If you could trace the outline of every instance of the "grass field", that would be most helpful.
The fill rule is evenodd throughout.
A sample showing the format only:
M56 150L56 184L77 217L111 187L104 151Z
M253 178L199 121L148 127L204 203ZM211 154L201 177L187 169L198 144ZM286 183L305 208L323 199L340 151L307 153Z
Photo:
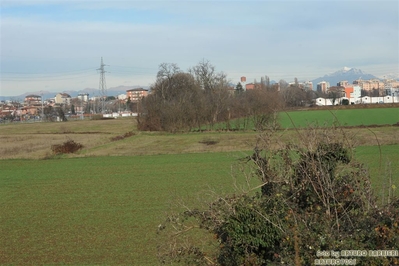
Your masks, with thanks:
M287 111L279 113L278 120L279 123L283 129L297 128L305 128L310 125L315 126L330 126L334 124L336 125L348 127L359 126L372 126L391 125L399 123L399 106L383 108L372 108L372 107L360 109L361 108L352 108L344 109L342 107L330 107L330 109L307 109L291 111ZM243 129L244 119L230 120L230 127L234 129L237 128ZM226 130L226 123L223 123L214 125L214 129ZM252 119L247 119L246 123L248 124L246 128L250 129L254 128Z
M340 126L379 125L391 125L399 122L399 108L371 108L369 109L350 109L328 110L318 110L300 111L284 112L280 114L280 122L283 128L289 128L293 127L292 120L296 127L305 127L310 124L314 124L331 126L334 122L338 122Z
M156 246L162 240L156 235L157 226L163 221L166 212L182 201L189 206L194 206L201 202L208 201L218 194L232 193L235 189L231 166L237 164L237 158L244 157L255 145L257 132L211 132L180 134L171 134L135 131L135 136L113 142L111 138L134 130L134 120L130 119L101 121L76 121L64 123L49 123L0 125L0 264L11 265L40 265L47 264L156 265ZM342 130L356 143L356 157L369 168L373 187L378 196L387 191L389 180L399 188L399 126L386 126L374 128L354 128ZM51 154L51 145L60 143L70 138L84 144L84 149L76 154L57 156ZM312 116L322 124L322 117L330 115L328 111L302 111L288 113L297 126L306 124ZM362 113L373 124L395 124L390 120L378 120L385 108L381 108L376 114ZM306 130L286 130L279 133L281 139L294 141L298 134L306 134ZM394 116L398 113L399 108L386 111L385 115ZM207 140L214 140L217 144L209 145L201 143ZM237 186L245 185L242 177ZM363 117L360 113L355 112L354 117ZM395 194L399 196L399 189L395 189ZM358 120L359 126L364 120Z
M200 153L195 154L95 157L46 160L10 160L2 161L0 183L0 229L1 234L0 247L0 264L108 264L156 265L156 244L163 239L157 239L156 231L158 224L162 222L165 214L173 204L182 199L189 206L195 206L200 200L213 198L212 190L217 194L232 193L235 189L231 173L231 165L236 163L238 158L243 157L245 153ZM358 147L356 155L372 169L372 185L378 184L381 178L378 163L375 157L379 147ZM384 161L391 161L393 183L399 186L399 156L397 152L399 145L381 146ZM238 184L244 185L243 178ZM377 185L379 193L381 187Z
M368 169L371 177L371 181L376 195L385 202L387 201L386 195L388 194L388 188L393 185L397 188L392 191L397 196L399 196L399 145L384 145L382 146L361 146L356 149L356 156L358 160L364 163Z
M0 230L1 234L0 247L0 264L47 264L60 263L83 264L111 264L156 265L157 225L163 221L165 212L169 209L170 204L177 203L178 199L184 199L186 204L193 205L197 198L209 193L211 187L216 193L232 192L234 188L229 166L242 154L218 153L204 153L188 155L161 155L126 157L99 157L36 161L32 160L8 160L2 162L0 182Z

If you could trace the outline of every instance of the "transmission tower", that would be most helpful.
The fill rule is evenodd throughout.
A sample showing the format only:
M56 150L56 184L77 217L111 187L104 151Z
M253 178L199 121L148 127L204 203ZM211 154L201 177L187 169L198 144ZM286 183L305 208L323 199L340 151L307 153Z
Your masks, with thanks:
M108 71L105 71L104 67L109 65L105 65L103 62L103 58L101 56L101 61L100 68L97 69L100 73L99 87L100 93L100 99L101 113L104 113L105 111L105 101L107 97L107 90L106 86L105 73Z

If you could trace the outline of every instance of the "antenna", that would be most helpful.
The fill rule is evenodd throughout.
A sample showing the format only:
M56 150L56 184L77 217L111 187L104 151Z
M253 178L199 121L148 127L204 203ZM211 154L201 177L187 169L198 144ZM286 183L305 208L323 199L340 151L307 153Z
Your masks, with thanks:
M101 61L100 68L96 69L99 71L100 71L100 78L99 85L100 95L101 109L101 113L104 113L105 111L105 101L107 97L107 90L106 86L105 73L108 71L105 71L104 67L110 65L106 65L103 63L103 59L101 56Z

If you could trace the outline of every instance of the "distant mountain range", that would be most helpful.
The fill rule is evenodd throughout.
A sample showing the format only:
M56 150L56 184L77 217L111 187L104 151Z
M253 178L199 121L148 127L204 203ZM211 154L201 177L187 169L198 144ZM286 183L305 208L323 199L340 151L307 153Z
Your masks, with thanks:
M382 79L370 74L366 73L359 69L353 68L344 67L344 68L335 72L331 74L327 74L322 77L317 78L312 80L314 89L316 88L317 84L322 81L326 81L330 83L330 86L336 86L338 82L346 80L350 83L361 78L362 80L375 79ZM88 93L89 97L96 96L100 95L99 89L91 88L87 88L77 91L73 90L67 91L54 92L44 91L29 92L16 96L10 97L0 96L0 100L14 100L23 101L26 95L32 94L41 95L43 94L43 99L47 99L54 98L57 93L68 93L72 97L76 97L80 93ZM127 90L140 87L147 89L150 88L143 86L119 86L115 87L108 88L107 93L110 96L116 96L121 94L125 94ZM384 77L390 79L395 79L399 80L399 72L394 74L388 74ZM271 84L275 83L275 81L271 81ZM234 86L237 84L231 84Z
M361 79L364 80L374 79L378 79L379 78L371 74L366 73L359 69L353 68L344 67L344 68L335 72L331 74L327 74L322 77L317 78L313 80L311 80L313 83L314 88L316 87L318 82L324 81L329 82L331 87L332 86L336 86L338 82L346 80L347 81L351 84L355 80Z

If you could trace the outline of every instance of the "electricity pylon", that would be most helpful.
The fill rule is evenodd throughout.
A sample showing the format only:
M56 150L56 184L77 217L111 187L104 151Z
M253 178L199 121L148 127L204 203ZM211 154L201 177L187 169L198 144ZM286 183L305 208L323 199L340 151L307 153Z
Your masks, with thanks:
M108 71L105 71L104 67L109 65L105 65L103 62L103 58L101 56L101 61L100 68L96 69L101 72L100 73L99 89L100 91L100 99L101 105L100 103L101 109L101 113L104 113L105 111L105 101L107 97L107 90L106 86L105 73Z

